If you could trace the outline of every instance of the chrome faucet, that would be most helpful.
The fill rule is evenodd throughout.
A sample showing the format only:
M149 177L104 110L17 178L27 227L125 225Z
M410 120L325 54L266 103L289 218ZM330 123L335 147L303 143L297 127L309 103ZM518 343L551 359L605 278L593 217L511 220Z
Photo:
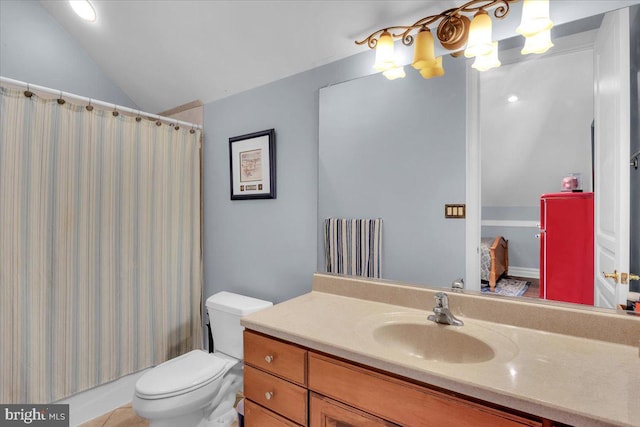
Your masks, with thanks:
M435 294L436 305L433 309L434 314L428 316L428 320L441 324L457 326L463 326L464 323L458 319L450 312L448 304L448 295L443 292L439 292Z

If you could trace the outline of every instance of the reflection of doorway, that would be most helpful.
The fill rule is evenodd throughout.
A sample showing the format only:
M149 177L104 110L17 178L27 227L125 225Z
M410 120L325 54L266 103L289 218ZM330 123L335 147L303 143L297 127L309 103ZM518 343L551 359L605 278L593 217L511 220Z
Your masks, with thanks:
M595 30L555 40L556 45L551 53L538 57L522 56L519 48L503 52L503 66L494 72L478 74L479 88L481 180L481 237L503 236L509 243L509 275L539 279L540 248L537 236L540 213L540 195L560 191L562 179L570 173L580 173L582 177L582 190L592 192L591 125L593 118L593 44Z
M467 153L467 251L467 265L466 276L469 289L474 289L479 286L479 269L478 250L481 234L481 183L482 169L479 162L481 155L481 148L480 129L483 121L479 104L480 82L477 74L470 72L468 75L469 113L468 117L469 129ZM614 206L610 205L609 210L612 218L617 218L623 222L625 215L628 223L628 195L627 198L627 206L620 209L619 205ZM622 147L608 144L601 144L601 150L620 151ZM628 229L626 234L622 232L617 234L620 239L627 240L626 249L628 253ZM556 187L540 192L557 192L560 185L560 180L556 178ZM619 287L614 291L618 294L614 299L619 300L624 293L624 288ZM584 152L590 152L590 137L586 138L588 145ZM623 262L619 268L626 268L628 272L628 256L627 265ZM527 157L531 152L521 152L520 156ZM627 169L628 171L628 149L625 153ZM532 223L522 224L523 228L530 227ZM537 125L542 126L546 122L539 120ZM590 120L585 127L589 133ZM553 102L561 102L562 100L555 97ZM613 302L608 304L602 303L600 304L613 307ZM628 54L628 28L627 29L627 56ZM625 21L628 26L628 10ZM612 186L616 183L610 182L606 185ZM621 29L618 33L623 34L625 30ZM615 15L625 12L614 12ZM617 156L618 161L623 157ZM569 169L564 173L571 173ZM589 172L585 175L589 177Z

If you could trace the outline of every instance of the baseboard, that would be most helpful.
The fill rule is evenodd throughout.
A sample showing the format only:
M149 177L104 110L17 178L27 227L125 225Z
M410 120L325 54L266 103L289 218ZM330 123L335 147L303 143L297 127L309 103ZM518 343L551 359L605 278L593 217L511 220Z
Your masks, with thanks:
M513 276L522 277L528 278L539 279L540 277L539 269L535 268L515 267L509 265L508 274L509 276Z
M131 402L134 394L135 384L139 377L148 370L144 370L136 373L131 374L111 382L74 395L54 403L69 404L69 410L70 426L76 426L98 417L115 409Z

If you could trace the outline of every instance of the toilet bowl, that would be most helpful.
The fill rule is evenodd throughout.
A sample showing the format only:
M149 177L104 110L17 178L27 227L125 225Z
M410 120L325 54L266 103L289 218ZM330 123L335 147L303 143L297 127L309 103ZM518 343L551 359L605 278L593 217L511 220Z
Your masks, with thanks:
M194 350L158 365L145 374L137 381L132 405L134 410L139 416L149 419L151 427L167 427L172 426L189 427L229 427L237 416L233 406L237 392L242 389L242 328L240 324L240 317L272 306L270 302L227 292L220 292L208 298L206 304L212 327L212 333L216 352L210 353L200 350Z

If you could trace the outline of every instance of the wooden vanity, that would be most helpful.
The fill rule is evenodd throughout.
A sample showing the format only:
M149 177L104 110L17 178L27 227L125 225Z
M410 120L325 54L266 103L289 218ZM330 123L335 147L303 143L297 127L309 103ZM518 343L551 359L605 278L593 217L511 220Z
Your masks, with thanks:
M621 315L613 311L579 310L565 304L538 304L520 299L488 298L472 294L448 293L451 312L465 322L462 327L437 325L427 320L437 290L407 286L381 281L315 274L312 292L243 318L245 375L244 381L245 419L247 427L296 426L348 427L353 426L581 426L640 426L636 413L640 395L640 318ZM478 355L470 340L448 341L457 334L479 340L491 347L485 358L455 358L463 353ZM389 342L388 326L401 324L419 328L395 330ZM449 352L431 356L434 346L438 351L449 348ZM438 327L434 335L421 334ZM412 347L418 341L420 348Z
M542 418L501 407L444 390L314 351L261 334L246 330L244 334L245 364L245 422L247 426L307 426L311 427L352 426L489 426L493 427L538 426L552 426L552 422Z

